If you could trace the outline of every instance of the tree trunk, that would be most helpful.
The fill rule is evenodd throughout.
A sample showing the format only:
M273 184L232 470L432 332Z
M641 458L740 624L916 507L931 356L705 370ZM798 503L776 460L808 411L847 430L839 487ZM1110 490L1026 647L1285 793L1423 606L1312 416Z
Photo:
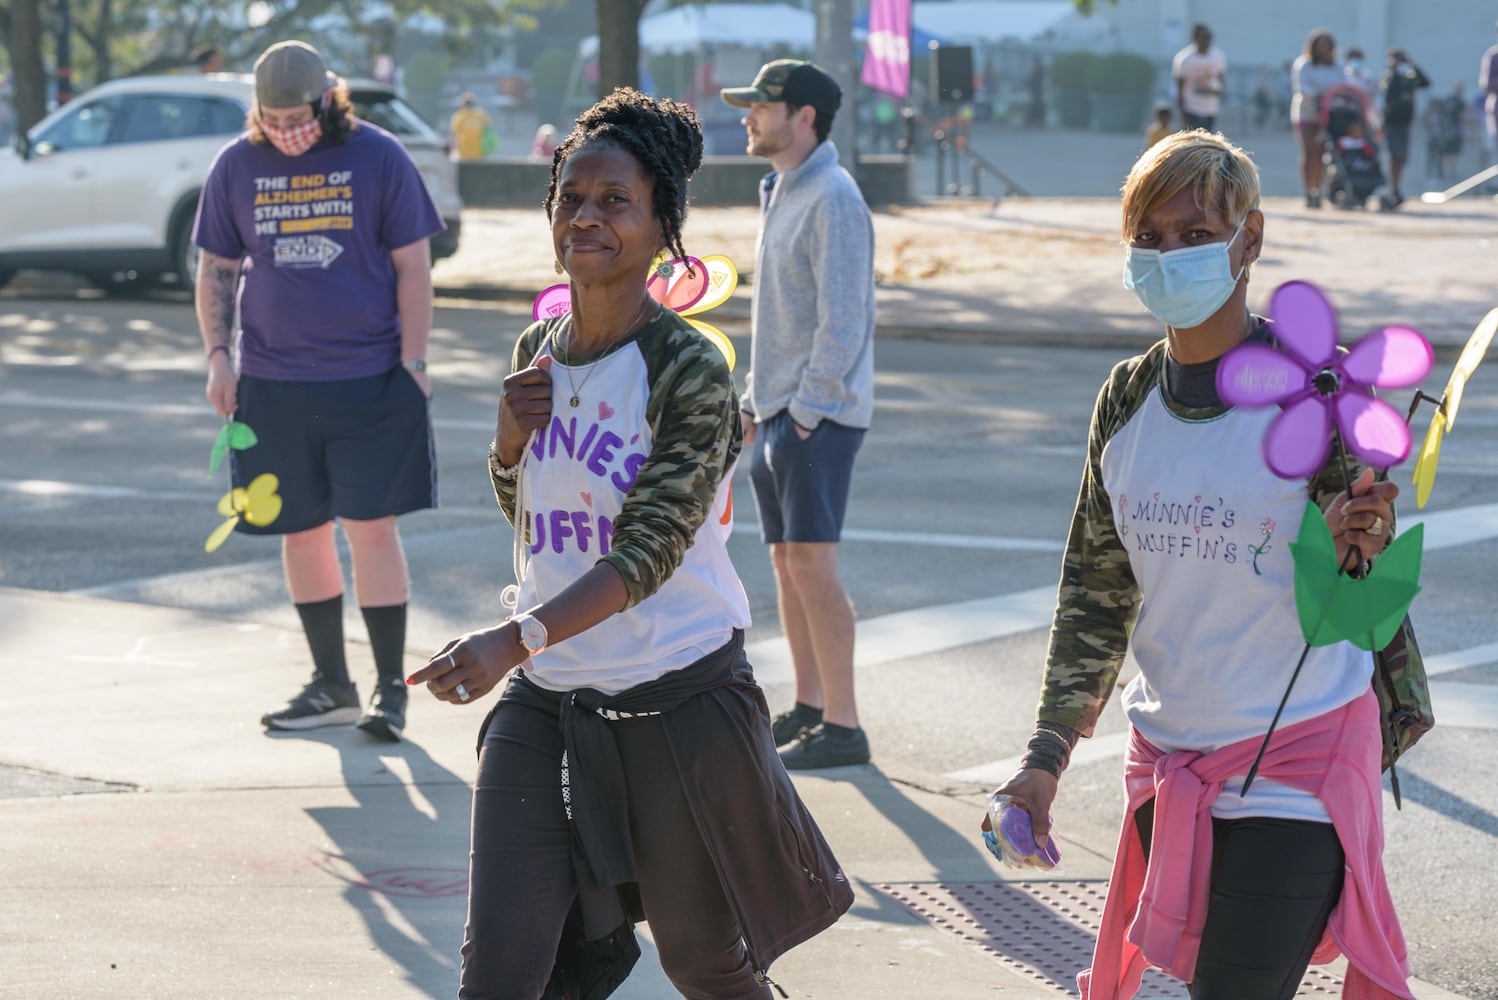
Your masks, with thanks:
M101 0L98 9L98 20L95 26L97 40L93 39L89 40L95 59L95 83L102 83L114 78L112 59L109 41L114 36L113 9L111 0Z
M7 44L13 76L17 132L22 134L46 115L46 73L41 54L42 35L38 0L11 0L11 17L12 29Z
M598 97L607 96L616 86L639 87L639 24L646 0L596 0L596 13L599 43L598 56Z

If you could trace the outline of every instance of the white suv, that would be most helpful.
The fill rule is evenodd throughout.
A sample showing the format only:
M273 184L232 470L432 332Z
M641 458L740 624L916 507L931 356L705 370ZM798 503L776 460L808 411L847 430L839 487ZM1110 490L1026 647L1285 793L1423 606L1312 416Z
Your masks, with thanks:
M243 131L246 113L253 100L253 76L215 73L207 76L146 76L110 81L86 92L46 117L0 156L0 286L17 270L29 268L79 272L107 291L128 292L150 288L166 275L174 275L179 285L192 290L197 254L190 239L199 192L213 157L231 137ZM378 83L350 80L350 92L359 116L394 133L407 147L423 175L448 228L431 241L434 258L456 252L461 208L455 168L440 137L392 90Z

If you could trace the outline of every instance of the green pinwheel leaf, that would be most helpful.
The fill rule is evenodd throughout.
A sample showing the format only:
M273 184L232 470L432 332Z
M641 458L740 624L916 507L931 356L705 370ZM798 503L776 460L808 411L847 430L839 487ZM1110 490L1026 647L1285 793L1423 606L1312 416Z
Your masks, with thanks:
M226 424L220 430L211 449L209 472L210 476L216 474L229 448L230 430L230 425Z
M215 475L229 449L244 450L258 444L258 438L248 424L230 419L219 432L212 447L210 462L210 475Z
M1290 543L1294 564L1296 605L1303 635L1308 644L1321 647L1344 639L1365 650L1380 650L1390 642L1420 589L1418 581L1423 553L1423 525L1417 525L1391 542L1368 575L1360 580L1339 572L1334 543L1320 510L1313 504L1307 504L1296 542Z
M236 450L244 450L254 446L258 443L258 439L253 430L247 424L237 421L230 421L227 426L229 433L229 446Z

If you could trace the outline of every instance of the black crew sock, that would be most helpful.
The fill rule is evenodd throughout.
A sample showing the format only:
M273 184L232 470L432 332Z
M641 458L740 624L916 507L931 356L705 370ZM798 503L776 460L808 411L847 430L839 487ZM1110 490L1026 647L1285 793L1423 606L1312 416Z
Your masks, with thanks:
M838 739L842 739L851 738L862 730L858 727L848 727L828 722L823 722L822 727L827 736Z
M370 607L361 607L371 644L379 682L404 679L404 648L407 620L407 605L403 603L398 605Z
M299 603L295 605L301 619L314 665L314 677L344 684L350 683L345 655L342 601L341 594L320 602Z

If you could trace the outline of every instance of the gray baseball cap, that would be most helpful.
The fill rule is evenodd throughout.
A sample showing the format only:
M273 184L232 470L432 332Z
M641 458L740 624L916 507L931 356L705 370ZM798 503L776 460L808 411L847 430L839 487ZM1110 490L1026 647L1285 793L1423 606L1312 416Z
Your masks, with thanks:
M254 63L256 98L261 107L280 109L318 102L326 91L337 85L338 78L329 71L321 54L306 42L287 40L272 45Z

